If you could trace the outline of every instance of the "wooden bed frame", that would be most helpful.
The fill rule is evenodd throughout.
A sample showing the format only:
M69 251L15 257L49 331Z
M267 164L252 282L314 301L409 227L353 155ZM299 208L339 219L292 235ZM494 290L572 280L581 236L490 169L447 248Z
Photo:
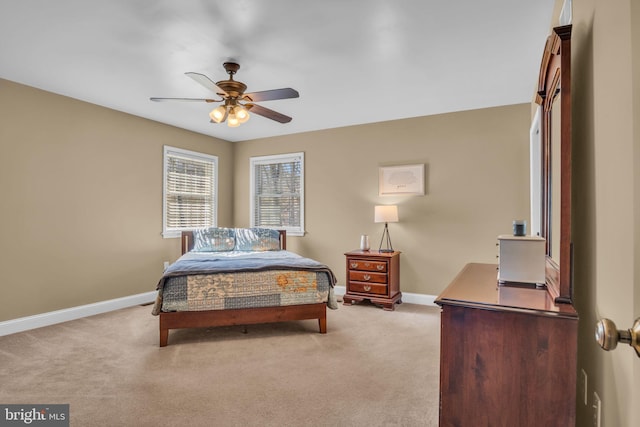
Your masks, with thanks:
M168 342L169 329L195 328L254 324L313 319L318 319L319 332L323 334L327 333L326 310L326 303L256 308L183 312L159 312L159 324L160 336L159 343L160 347L167 346ZM193 233L185 230L182 234L181 248L183 254L193 249ZM280 243L282 249L286 249L286 231L280 229Z

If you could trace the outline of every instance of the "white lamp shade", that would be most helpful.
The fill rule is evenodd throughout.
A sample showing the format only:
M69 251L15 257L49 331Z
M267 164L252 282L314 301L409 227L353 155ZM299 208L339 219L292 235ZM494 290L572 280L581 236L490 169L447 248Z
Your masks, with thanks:
M374 222L379 223L398 222L398 210L396 205L377 205L375 207Z

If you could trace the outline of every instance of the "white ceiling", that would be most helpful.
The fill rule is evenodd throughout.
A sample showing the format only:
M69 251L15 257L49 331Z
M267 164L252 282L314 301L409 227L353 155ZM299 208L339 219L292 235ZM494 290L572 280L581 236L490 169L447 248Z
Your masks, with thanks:
M293 0L57 0L5 0L0 3L0 78L10 80L229 141L236 141L426 115L527 102L533 97L542 52L552 17L554 0L335 0L315 1ZM242 65L235 79L246 83L250 92L289 87L300 91L300 98L264 102L260 105L294 117L291 123L281 124L256 115L237 129L208 122L212 103L158 103L149 101L149 96L211 98L215 95L183 74L189 71L207 74L214 82L228 78L221 64L231 58Z

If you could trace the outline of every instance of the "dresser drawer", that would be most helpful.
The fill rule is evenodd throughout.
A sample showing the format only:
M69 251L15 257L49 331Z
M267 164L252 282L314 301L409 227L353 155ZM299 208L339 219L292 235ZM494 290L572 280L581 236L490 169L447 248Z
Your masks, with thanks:
M368 282L375 283L380 283L387 284L387 275L383 273L377 273L364 271L360 271L350 270L349 273L349 280L352 281Z
M349 269L356 270L373 271L387 273L387 263L383 261L376 261L357 259L349 259Z
M387 288L386 284L367 283L353 282L349 282L349 291L357 293L366 293L382 295L387 295Z

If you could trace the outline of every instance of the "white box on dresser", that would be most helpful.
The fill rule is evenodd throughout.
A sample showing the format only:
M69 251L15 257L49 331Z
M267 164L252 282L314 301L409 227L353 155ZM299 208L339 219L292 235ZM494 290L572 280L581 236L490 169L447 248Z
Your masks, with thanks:
M546 265L545 239L538 236L524 236L498 235L499 247L499 261L498 280L501 284L510 282L543 285L545 282L545 263Z

